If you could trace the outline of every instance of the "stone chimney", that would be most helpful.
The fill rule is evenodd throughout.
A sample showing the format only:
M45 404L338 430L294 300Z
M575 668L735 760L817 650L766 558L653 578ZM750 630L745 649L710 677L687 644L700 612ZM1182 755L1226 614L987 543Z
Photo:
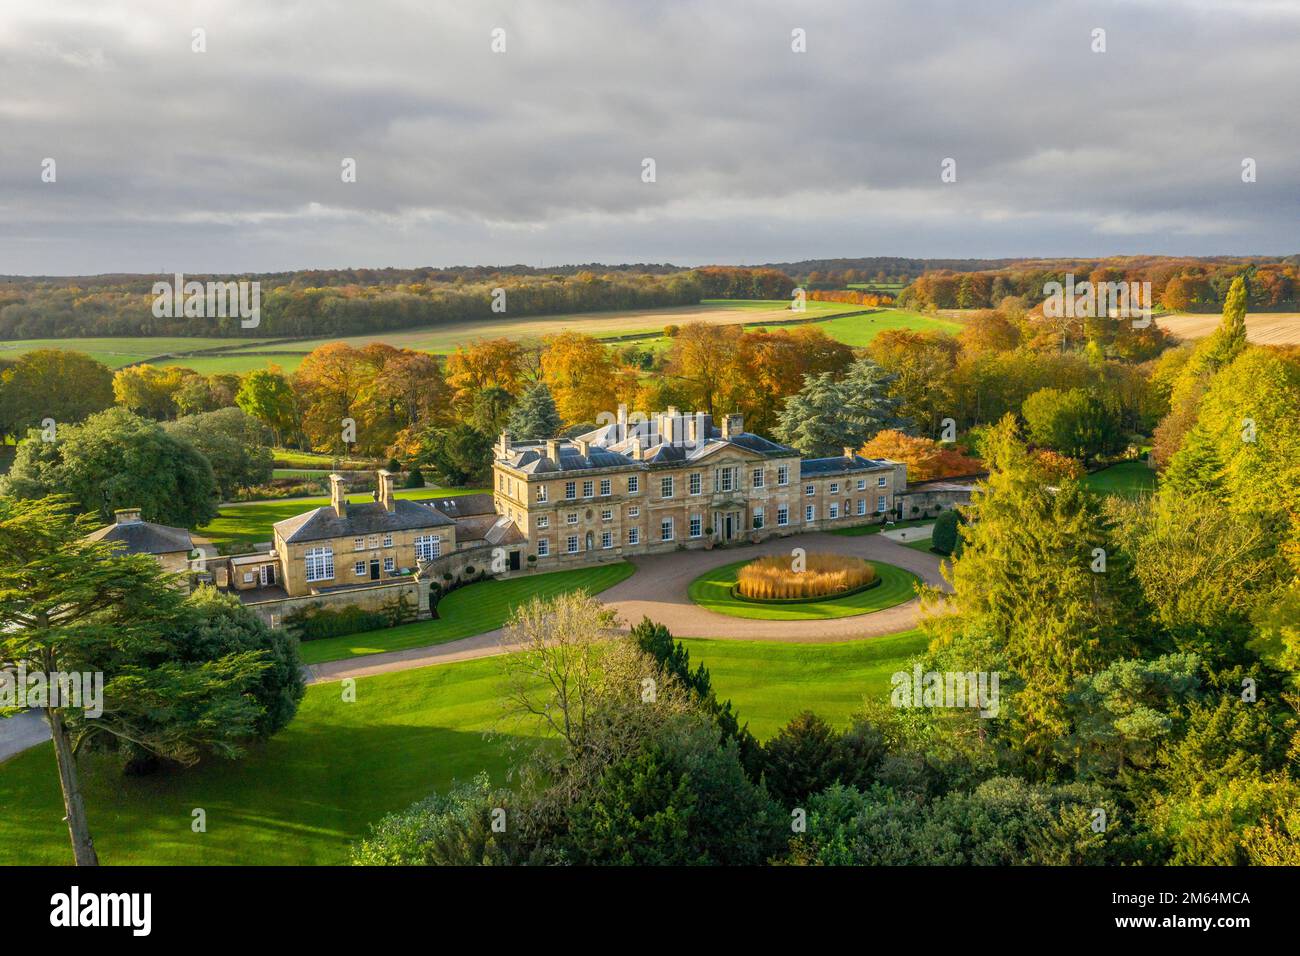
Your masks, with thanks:
M638 461L643 460L643 450L642 437L639 433L632 436L632 441L630 449L630 456L633 460Z
M589 455L591 446L589 441L582 439L576 439L575 444L580 455L585 457Z
M856 449L850 446L843 446L843 457L852 460L856 458L857 454Z
M721 427L721 432L723 440L728 440L744 432L743 417L742 413L731 413L723 416Z
M502 430L495 450L498 458L506 458L511 452L511 441L509 432L506 430Z
M114 513L116 525L123 525L141 523L141 509L137 506L128 508L116 509Z
M617 429L614 438L614 442L621 442L627 438L628 413L626 404L620 402L617 412Z
M560 465L560 448L562 443L560 439L547 439L545 444L546 450L546 455L558 468Z
M378 500L386 512L391 513L395 510L394 485L394 474L382 468L378 473Z
M693 447L700 447L711 437L712 419L710 415L698 411L686 419L687 432L686 439Z
M329 475L331 505L337 517L342 518L347 516L347 498L345 480L341 474L336 472Z
M675 444L683 438L680 412L678 406L669 406L664 414L660 416L659 425L659 435L661 441L670 444Z

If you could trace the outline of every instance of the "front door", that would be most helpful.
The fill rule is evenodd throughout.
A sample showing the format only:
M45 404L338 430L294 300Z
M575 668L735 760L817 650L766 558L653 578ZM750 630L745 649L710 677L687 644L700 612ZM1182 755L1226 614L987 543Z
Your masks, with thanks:
M380 576L380 563L377 559L370 561L370 580L378 580Z
M725 517L724 522L724 541L728 541L732 539L733 533L733 519L732 514L728 513Z
M275 585L275 569L273 565L264 565L260 567L260 583L262 586Z
M512 550L509 555L509 571L518 571L520 568L520 552L517 550Z

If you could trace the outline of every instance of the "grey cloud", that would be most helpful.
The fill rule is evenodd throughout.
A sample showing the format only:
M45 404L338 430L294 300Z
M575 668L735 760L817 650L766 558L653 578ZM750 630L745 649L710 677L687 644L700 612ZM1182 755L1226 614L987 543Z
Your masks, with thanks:
M270 4L241 0L190 6L146 0L55 5L19 0L0 11L0 272L230 271L362 265L601 261L750 262L836 255L983 256L1127 253L1294 253L1300 142L1293 118L1300 71L1300 8L1296 4L917 2L792 4L772 2L583 3L548 0L514 3L327 2ZM1259 183L1243 185L1238 172L1245 155L1259 161ZM958 184L940 185L939 162L957 158ZM40 183L40 159L58 159L58 183ZM808 54L790 53L791 28L808 30ZM358 183L339 182L341 158L358 160ZM507 29L508 53L490 53L489 30ZM1107 29L1108 53L1089 52L1091 28ZM190 30L207 29L208 53L190 53ZM644 156L657 159L658 183L639 181Z

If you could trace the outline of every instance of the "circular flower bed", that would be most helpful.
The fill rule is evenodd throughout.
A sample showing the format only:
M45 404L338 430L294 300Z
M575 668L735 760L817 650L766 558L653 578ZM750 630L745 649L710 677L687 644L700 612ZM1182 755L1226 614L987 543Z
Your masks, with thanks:
M714 612L742 618L792 621L825 619L860 615L902 604L915 597L918 578L909 571L883 562L869 561L874 575L872 584L864 588L832 595L802 599L763 600L746 598L736 593L739 573L750 561L746 560L723 565L702 574L691 583L688 590L689 597L699 606Z
M776 555L754 559L739 569L733 592L736 597L749 601L780 602L812 601L828 597L843 597L878 584L879 580L870 562L853 556L833 554L810 554L800 557Z

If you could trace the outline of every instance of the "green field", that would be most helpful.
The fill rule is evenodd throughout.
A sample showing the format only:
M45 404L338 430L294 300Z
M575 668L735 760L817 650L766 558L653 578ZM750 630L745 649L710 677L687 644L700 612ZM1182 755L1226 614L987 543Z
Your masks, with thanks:
M307 642L302 645L303 660L309 664L443 643L491 631L504 626L515 608L537 598L547 599L579 589L596 594L629 577L635 570L632 564L620 562L593 567L527 575L501 580L486 580L455 589L437 604L438 618L362 633Z
M367 333L355 336L334 336L270 345L254 342L222 356L197 357L184 363L206 373L218 370L244 371L271 363L288 372L295 370L305 355L319 345L340 341L359 347L376 340L396 346L445 355L478 338L491 337L531 340L566 331L578 331L602 338L658 332L671 323L678 325L699 321L739 325L761 314L771 322L800 317L789 311L785 300L703 300L699 305L642 310L579 313L445 324L434 328ZM837 314L856 308L838 303L809 302L807 314Z
M275 523L313 509L330 504L329 496L307 498L281 499L225 504L218 518L208 525L197 530L196 534L209 540L218 547L234 544L246 545L271 541L273 537L272 527ZM394 492L397 498L416 500L450 497L490 491L490 489L426 489L404 489ZM349 502L356 503L373 501L371 492L348 495Z
M373 341L444 355L478 338L495 337L529 340L564 331L579 331L605 339L660 332L667 326L700 321L725 324L742 324L747 328L773 328L792 319L837 315L866 308L846 303L809 301L803 314L791 312L785 300L732 300L706 299L698 305L644 310L596 312L445 324L434 328L368 333L356 336L326 337L291 342L275 339L188 338L170 337L34 339L0 343L0 357L13 357L38 347L83 350L113 368L173 353L177 356L155 363L181 365L205 374L220 372L245 372L275 364L287 373L295 370L308 352L320 345L341 340L358 347ZM856 347L867 344L878 332L891 328L939 329L955 333L962 326L957 322L905 310L885 309L872 315L829 319L814 324L839 340ZM653 348L665 348L670 340L658 336L638 343ZM218 347L228 349L217 354L191 356L183 354Z
M113 369L168 353L199 350L238 344L239 340L226 338L144 337L111 338L98 338L34 339L0 342L0 358L15 358L25 352L40 349L65 349L85 352ZM170 359L167 364L189 364Z
M843 597L803 603L781 604L761 604L734 597L731 592L739 569L751 561L747 559L712 569L694 580L689 587L688 594L694 602L707 610L731 616L752 619L791 621L814 620L854 616L898 605L913 598L918 578L909 571L881 562L869 562L881 579L881 585Z
M1087 475L1082 480L1083 487L1097 494L1135 498L1154 491L1157 484L1157 473L1142 461L1129 461L1120 463Z
M895 309L886 309L872 314L831 319L816 323L815 327L823 330L833 339L855 347L865 347L877 335L886 330L905 329L920 331L939 331L955 334L961 331L962 324L948 319L938 318L907 310Z
M238 762L214 761L189 770L138 778L123 777L111 760L90 753L80 758L88 816L101 861L106 864L345 864L349 843L364 835L375 819L485 769L497 784L504 782L507 743L534 740L512 725L507 736L491 739L483 735L498 725L501 695L498 660L484 659L358 679L355 703L343 703L337 682L311 686L291 726ZM890 675L925 647L921 634L910 632L847 644L801 645L687 640L693 661L708 664L719 696L731 699L757 736L768 737L802 709L813 709L840 727L865 696L887 694ZM0 767L0 864L70 864L70 850L51 745L47 743L14 757ZM207 833L191 832L193 809L206 810Z

